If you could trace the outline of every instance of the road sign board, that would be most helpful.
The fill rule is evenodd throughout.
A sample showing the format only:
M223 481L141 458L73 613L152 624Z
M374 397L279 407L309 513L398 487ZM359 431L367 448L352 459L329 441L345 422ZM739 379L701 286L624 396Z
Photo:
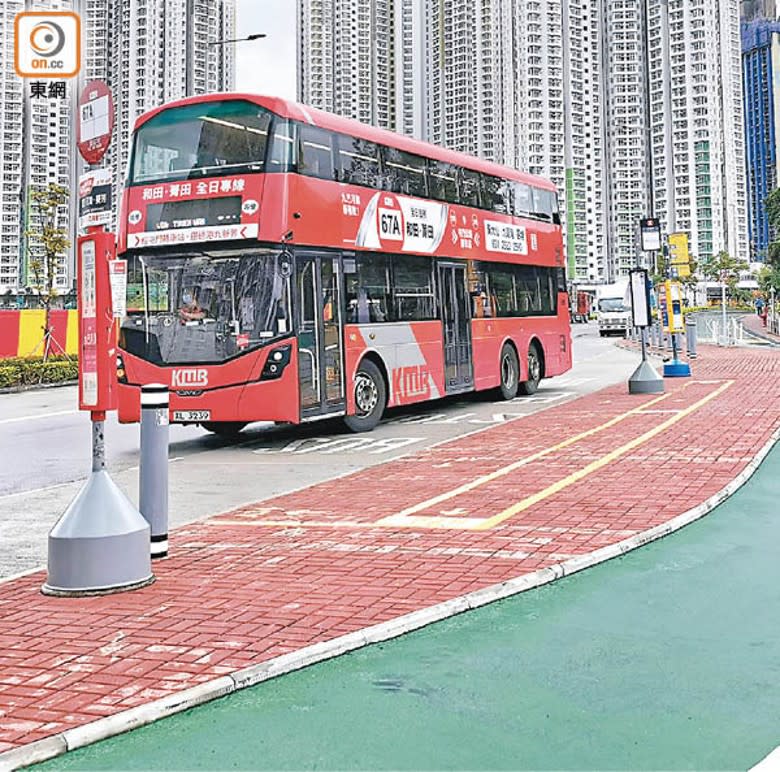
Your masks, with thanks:
M671 273L673 278L678 277L683 278L691 275L688 233L682 232L670 234L668 237Z
M648 275L647 269L633 269L630 273L630 291L632 312L633 326L638 327L647 327L651 325L650 310L650 301Z
M93 226L110 224L112 211L112 177L109 169L95 169L80 176L79 181L79 227L83 229Z
M96 164L102 159L110 143L114 125L114 106L111 92L107 84L102 81L96 80L88 83L81 92L78 105L79 115L77 126L77 142L79 151L85 161L91 164Z
M685 332L684 318L683 313L683 301L681 287L679 283L670 280L666 280L661 288L660 297L660 305L663 327L666 332L673 333L678 333Z
M660 221L656 218L641 218L640 223L641 249L644 251L659 251L661 248L661 230Z

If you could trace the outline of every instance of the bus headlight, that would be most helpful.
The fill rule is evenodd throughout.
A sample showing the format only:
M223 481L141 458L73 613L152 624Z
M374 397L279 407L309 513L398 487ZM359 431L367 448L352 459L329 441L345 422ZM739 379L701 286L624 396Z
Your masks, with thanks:
M125 368L123 360L121 355L117 355L116 364L116 370L117 378L118 382L123 383L127 383L127 377Z
M267 380L271 380L280 378L284 370L290 362L292 348L291 343L287 345L275 348L270 351L267 358L260 377L260 381Z

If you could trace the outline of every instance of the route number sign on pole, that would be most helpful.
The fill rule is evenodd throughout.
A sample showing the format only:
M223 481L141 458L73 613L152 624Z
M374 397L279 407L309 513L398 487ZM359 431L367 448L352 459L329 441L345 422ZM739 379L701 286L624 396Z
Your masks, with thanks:
M96 80L88 83L81 92L78 104L77 143L80 154L86 162L92 165L99 163L109 146L114 126L114 105L111 92L107 84L102 81Z

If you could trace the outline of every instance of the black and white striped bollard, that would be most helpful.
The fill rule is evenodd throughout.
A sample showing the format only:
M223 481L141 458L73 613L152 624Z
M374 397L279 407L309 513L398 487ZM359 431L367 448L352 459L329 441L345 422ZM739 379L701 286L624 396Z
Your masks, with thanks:
M168 552L168 459L169 437L169 394L167 386L160 384L150 384L142 387L141 394L141 406L139 508L141 513L150 526L151 559L167 557Z

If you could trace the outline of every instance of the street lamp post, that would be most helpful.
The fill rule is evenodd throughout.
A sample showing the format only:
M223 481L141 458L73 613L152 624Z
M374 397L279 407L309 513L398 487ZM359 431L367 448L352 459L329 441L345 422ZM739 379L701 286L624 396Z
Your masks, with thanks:
M220 45L255 40L267 37L267 33L254 33L242 38L234 39L229 39L209 41L208 45Z

